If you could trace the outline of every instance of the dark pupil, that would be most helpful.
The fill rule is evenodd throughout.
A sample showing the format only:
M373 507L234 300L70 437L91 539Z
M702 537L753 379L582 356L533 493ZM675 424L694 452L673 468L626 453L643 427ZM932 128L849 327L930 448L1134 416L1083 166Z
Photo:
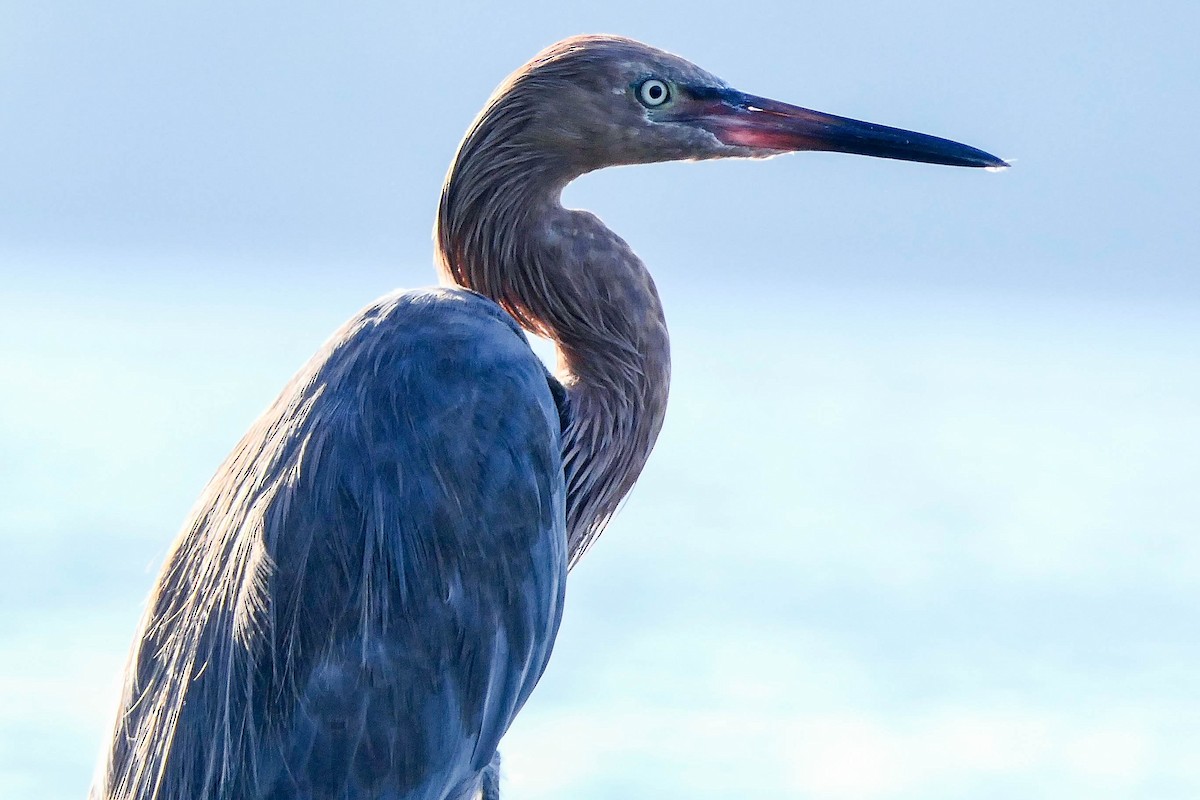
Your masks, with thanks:
M649 97L653 100L659 100L663 95L663 88L659 85L656 84L651 86L648 90Z

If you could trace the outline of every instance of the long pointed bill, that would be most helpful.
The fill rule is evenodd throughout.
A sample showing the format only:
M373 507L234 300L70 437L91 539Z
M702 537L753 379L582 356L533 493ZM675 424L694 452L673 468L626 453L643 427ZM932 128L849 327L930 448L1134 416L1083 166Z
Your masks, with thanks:
M973 147L929 135L831 115L723 88L699 98L704 104L691 121L707 129L725 144L771 151L831 151L918 162L967 167L1002 168L1010 166L1004 160Z

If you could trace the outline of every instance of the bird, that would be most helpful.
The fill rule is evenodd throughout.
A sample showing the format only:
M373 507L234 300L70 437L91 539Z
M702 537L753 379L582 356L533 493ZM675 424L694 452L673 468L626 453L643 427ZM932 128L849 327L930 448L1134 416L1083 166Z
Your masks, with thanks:
M770 157L794 151L823 150L963 167L1004 168L1006 162L981 150L937 137L839 117L740 92L712 74L673 54L616 35L586 35L553 43L501 83L462 139L442 189L433 233L438 287L395 292L369 305L333 334L243 437L206 486L166 558L134 640L115 720L91 789L91 800L251 799L264 800L493 800L498 797L499 743L545 670L560 623L568 574L609 522L645 465L664 421L671 367L663 306L651 275L629 245L590 212L564 208L559 195L571 180L602 167L667 161ZM558 355L553 371L534 353L526 333L551 339Z

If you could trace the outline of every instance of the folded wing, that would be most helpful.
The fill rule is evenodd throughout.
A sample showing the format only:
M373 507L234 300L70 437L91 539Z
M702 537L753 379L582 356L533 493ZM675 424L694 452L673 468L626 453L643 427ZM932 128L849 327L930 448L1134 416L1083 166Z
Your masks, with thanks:
M368 308L339 331L248 433L210 483L163 569L133 653L109 759L92 793L95 798L387 798L454 800L474 794L501 738L545 668L560 617L566 566L559 411L548 375L511 319L491 301L457 289L396 294Z

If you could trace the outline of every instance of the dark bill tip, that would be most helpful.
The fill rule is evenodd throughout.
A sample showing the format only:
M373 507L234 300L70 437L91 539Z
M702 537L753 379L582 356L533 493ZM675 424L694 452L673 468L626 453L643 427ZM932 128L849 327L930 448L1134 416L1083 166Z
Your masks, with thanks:
M730 90L721 90L718 103L709 105L695 121L709 130L725 144L769 151L828 151L943 165L995 169L1003 169L1010 166L1006 161L974 147L930 135L827 114Z

